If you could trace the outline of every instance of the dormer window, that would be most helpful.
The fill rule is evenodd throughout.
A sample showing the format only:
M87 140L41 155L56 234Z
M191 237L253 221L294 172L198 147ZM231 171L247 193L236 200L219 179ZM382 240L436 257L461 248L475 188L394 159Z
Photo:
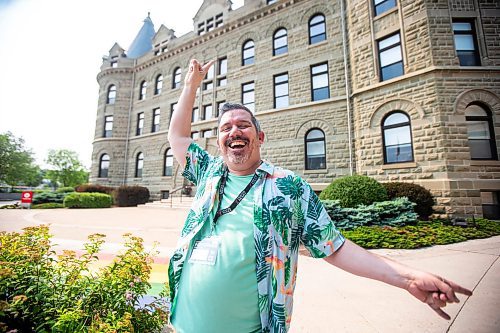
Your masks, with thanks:
M198 23L197 28L197 32L200 36L210 31L214 30L214 29L223 25L223 15L224 14L220 13L212 17L206 19L205 21Z

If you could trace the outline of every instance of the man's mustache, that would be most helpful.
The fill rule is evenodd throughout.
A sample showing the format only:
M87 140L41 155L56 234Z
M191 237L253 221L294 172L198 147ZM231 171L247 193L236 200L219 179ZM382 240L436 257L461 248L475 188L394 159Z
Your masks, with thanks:
M243 141L247 144L249 143L249 139L239 136L235 136L237 137L229 138L227 139L224 144L227 147L229 147L230 144L235 141Z

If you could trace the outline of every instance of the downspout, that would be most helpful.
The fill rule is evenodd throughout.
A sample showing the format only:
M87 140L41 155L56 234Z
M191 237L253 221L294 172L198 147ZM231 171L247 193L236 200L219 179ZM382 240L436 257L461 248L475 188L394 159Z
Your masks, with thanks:
M122 182L122 185L126 185L126 181L128 172L128 150L130 133L131 123L131 115L132 111L134 94L135 84L135 68L137 63L137 59L134 59L133 69L132 76L132 82L130 96L129 104L128 117L128 122L126 140L125 144L124 165L124 174Z
M346 12L344 8L344 0L340 0L341 12L341 25L342 29L343 51L344 68L345 90L346 98L347 116L348 138L349 160L349 171L352 176L354 172L353 157L353 146L352 131L351 110L350 106L351 102L350 83L348 68L347 56L348 56L347 44L346 23L345 24L346 16Z

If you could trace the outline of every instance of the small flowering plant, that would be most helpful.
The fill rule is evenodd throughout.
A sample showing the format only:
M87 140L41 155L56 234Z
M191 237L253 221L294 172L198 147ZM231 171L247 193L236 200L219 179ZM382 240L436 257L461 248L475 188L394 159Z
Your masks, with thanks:
M41 226L25 228L23 233L12 233L0 232L0 332L158 332L168 323L169 308L167 283L158 297L149 297L148 303L141 302L150 288L148 280L152 270L153 254L145 251L142 239L128 234L124 234L125 250L116 256L112 263L93 272L90 265L98 260L98 254L105 236L100 234L90 235L83 255L78 256L72 251L64 251L58 255L51 249L48 226Z

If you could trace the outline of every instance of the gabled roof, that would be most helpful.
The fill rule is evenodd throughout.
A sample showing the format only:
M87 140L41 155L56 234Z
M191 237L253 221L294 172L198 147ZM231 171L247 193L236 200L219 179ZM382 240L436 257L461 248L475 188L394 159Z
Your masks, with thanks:
M155 34L154 25L148 13L148 17L144 19L144 23L137 35L128 49L127 54L127 58L136 58L140 57L148 52L152 50L152 40Z

